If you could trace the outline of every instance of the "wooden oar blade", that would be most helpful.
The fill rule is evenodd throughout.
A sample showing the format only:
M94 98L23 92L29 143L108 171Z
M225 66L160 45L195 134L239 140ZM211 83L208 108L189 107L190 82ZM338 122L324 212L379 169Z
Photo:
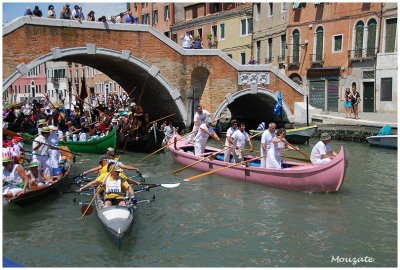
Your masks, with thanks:
M92 206L88 204L84 204L81 208L81 213L86 216L91 215L93 211L93 207Z

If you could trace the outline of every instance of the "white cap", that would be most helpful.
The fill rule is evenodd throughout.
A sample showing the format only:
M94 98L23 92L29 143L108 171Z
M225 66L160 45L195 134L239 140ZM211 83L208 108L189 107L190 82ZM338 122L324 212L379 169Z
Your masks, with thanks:
M212 123L212 119L209 117L208 116L205 120L206 123Z

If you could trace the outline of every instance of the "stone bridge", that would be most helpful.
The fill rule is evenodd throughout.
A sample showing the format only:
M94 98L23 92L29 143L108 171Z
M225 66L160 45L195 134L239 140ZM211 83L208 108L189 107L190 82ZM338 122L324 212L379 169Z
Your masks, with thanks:
M142 25L119 24L39 18L25 16L15 20L3 28L3 92L18 78L28 73L31 68L48 61L65 61L74 62L93 67L107 75L129 92L136 87L131 96L137 101L143 88L141 104L152 120L176 112L173 120L188 125L192 123L193 107L200 103L206 109L220 117L223 111L228 108L233 118L246 121L248 127L255 127L260 121L274 121L272 114L277 98L277 91L282 91L284 98L284 122L293 120L294 102L303 102L304 90L287 77L284 73L270 65L239 65L218 49L206 49L196 50L183 48L150 26Z

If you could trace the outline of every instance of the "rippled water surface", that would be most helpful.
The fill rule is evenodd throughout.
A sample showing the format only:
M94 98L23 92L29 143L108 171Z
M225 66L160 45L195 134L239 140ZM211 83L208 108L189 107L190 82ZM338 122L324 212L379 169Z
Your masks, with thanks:
M29 267L183 267L233 267L314 266L325 267L354 266L345 262L332 262L332 258L359 258L367 256L375 260L370 263L359 263L355 266L372 267L397 266L397 151L369 147L368 144L334 141L334 146L337 150L340 144L345 144L350 163L341 191L334 194L313 194L280 190L260 185L231 180L220 176L212 175L190 182L184 182L176 189L156 188L141 196L149 197L156 195L155 203L140 206L131 234L126 239L119 252L106 233L95 213L80 220L80 206L73 203L73 198L82 199L72 194L54 194L46 200L24 209L11 205L3 206L3 256ZM126 152L122 154L123 162L138 165L148 183L174 183L200 172L189 169L175 176L169 173L181 167L174 163L168 153L158 154L141 163L136 163L144 154ZM92 166L97 165L98 155L84 154L77 162L72 175L78 174ZM311 151L311 147L316 141L312 140L310 147L300 146L303 150ZM87 195L83 200L91 200Z

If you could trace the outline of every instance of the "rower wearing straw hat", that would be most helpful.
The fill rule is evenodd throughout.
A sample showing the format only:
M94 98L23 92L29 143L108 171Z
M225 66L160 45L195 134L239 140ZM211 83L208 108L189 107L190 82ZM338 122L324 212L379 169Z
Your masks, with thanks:
M32 144L32 159L35 160L39 161L40 167L44 170L45 174L50 175L50 168L47 163L47 161L49 158L49 146L45 144L47 144L47 139L50 135L50 128L48 127L43 127L41 130L41 134L35 138Z
M2 158L3 168L3 172L2 176L3 182L3 194L6 198L10 199L18 195L21 195L25 193L28 185L29 180L28 177L20 164L14 164L12 160L9 156L3 156Z
M331 141L331 136L327 133L322 133L320 139L320 141L312 148L310 159L313 165L320 165L328 163L334 158L338 155L337 154L333 149L330 143Z

